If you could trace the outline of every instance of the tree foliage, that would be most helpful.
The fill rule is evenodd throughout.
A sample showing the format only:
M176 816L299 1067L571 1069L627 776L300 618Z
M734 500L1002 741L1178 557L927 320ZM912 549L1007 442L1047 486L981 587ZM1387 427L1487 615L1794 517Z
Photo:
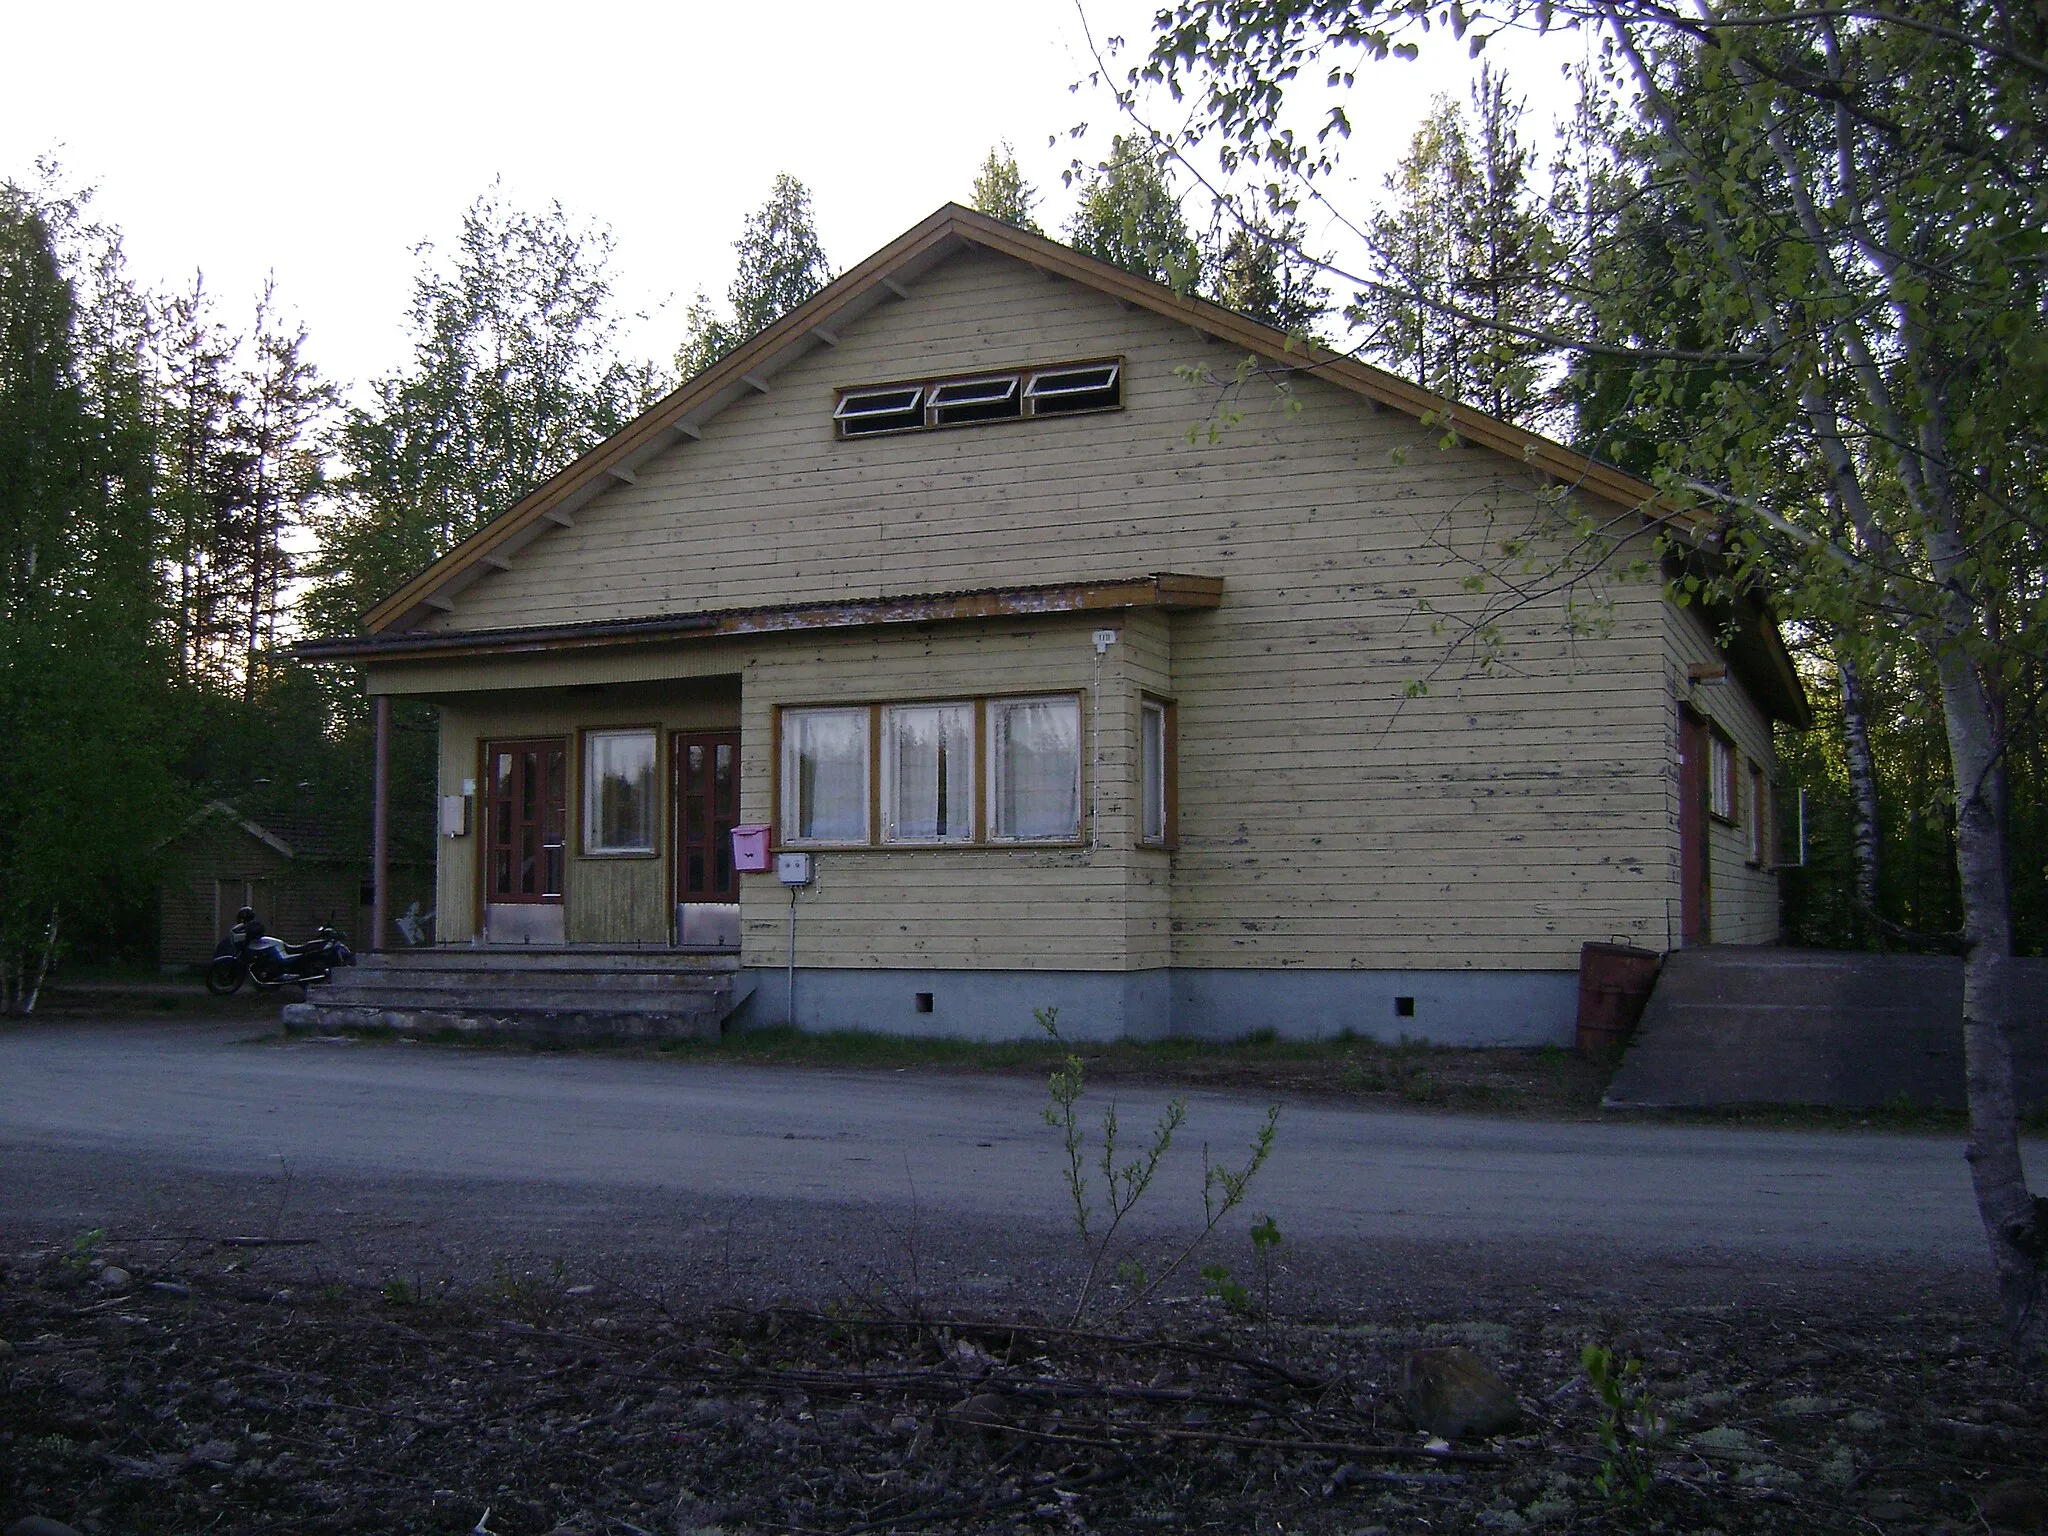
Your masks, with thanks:
M1258 215L1243 223L1225 214L1210 242L1211 250L1205 261L1207 296L1225 307L1295 336L1323 341L1319 329L1329 309L1329 299L1318 264L1302 252L1307 233L1298 220L1284 220L1275 225Z
M1199 247L1186 222L1166 169L1165 157L1143 134L1115 136L1107 159L1078 173L1079 203L1066 229L1069 243L1086 254L1182 292L1194 290L1202 273Z
M1037 192L1024 177L1012 147L1006 143L990 149L976 176L971 195L971 206L975 211L1037 234L1043 233L1031 210L1037 199Z
M1225 174L1252 169L1319 199L1331 188L1359 60L1413 52L1439 18L1474 51L1512 27L1584 26L1598 34L1599 66L1587 75L1622 198L1584 209L1593 324L1568 324L1558 343L1628 368L1626 413L1685 410L1685 432L1640 431L1667 495L1708 505L1720 522L1706 549L1672 549L1681 601L1767 590L1798 617L1874 657L1917 651L1933 680L1947 751L1965 965L1963 1030L1971 1112L1970 1167L2009 1322L2028 1357L2048 1360L2048 1217L2030 1196L2019 1154L2009 1022L2013 938L2006 793L2013 675L2037 659L2048 611L2041 419L2048 397L2042 270L2048 251L2048 17L1990 6L1704 4L1679 12L1642 0L1502 0L1435 10L1358 0L1187 0L1163 15L1143 75L1195 100L1191 140L1214 139ZM1293 84L1319 78L1337 90L1320 135L1299 137L1281 119Z
M1484 67L1472 89L1470 117L1450 96L1438 96L1386 186L1390 198L1367 225L1376 282L1358 292L1347 315L1363 333L1366 354L1441 394L1503 419L1532 425L1546 416L1546 365L1558 350L1548 337L1564 317L1562 242L1552 224L1552 208L1536 180L1536 156L1522 140L1523 103L1510 95L1506 76Z
M776 176L764 205L750 216L733 246L738 258L736 273L727 292L730 317L721 317L701 291L688 310L685 340L675 359L678 373L688 378L812 297L833 279L831 268L816 230L809 194L802 182L785 172Z
M371 382L367 401L345 410L333 444L342 468L333 497L312 519L320 544L299 616L310 634L351 633L374 603L638 413L660 390L655 370L620 358L616 347L623 320L613 304L611 235L601 227L574 223L558 203L537 214L513 208L495 189L472 203L449 253L425 244L408 316L413 356L409 367Z
M167 663L158 628L162 616L151 501L155 479L142 320L146 310L122 272L118 241L86 219L83 200L44 183L0 183L0 738L8 743L7 771L0 775L0 1010L12 1005L52 956L67 925L103 924L143 894L151 836L174 797L161 745L169 732Z

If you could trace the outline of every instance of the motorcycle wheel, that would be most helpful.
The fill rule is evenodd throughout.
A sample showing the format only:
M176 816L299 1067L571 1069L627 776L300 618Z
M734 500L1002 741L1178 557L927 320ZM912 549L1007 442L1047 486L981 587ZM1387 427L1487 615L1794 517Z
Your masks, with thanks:
M228 996L238 991L244 978L245 968L241 961L231 956L221 956L212 961L205 975L205 983L208 993L217 996Z

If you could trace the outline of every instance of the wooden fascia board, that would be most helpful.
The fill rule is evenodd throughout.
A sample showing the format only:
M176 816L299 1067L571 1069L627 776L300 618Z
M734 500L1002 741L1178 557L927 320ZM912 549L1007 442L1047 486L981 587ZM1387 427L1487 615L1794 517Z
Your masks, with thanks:
M303 643L292 651L301 661L389 661L558 652L563 650L681 642L780 633L936 623L979 619L1152 608L1175 611L1215 608L1222 602L1222 578L1181 573L1162 573L1149 576L1060 585L751 609L525 630L480 631L469 635L446 632Z
M372 634L382 632L421 604L425 597L554 507L585 490L606 487L612 465L626 463L643 450L652 453L664 448L677 423L736 385L749 396L756 392L742 381L746 373L757 372L787 345L801 342L813 327L826 324L860 300L884 277L955 235L951 207L930 217L835 281L807 302L693 378L493 520L367 612L364 627Z

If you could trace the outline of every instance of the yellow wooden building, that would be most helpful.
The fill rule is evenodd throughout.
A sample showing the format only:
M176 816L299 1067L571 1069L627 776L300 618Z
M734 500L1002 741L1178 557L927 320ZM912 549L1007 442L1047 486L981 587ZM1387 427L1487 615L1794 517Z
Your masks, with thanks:
M375 608L361 638L303 646L305 656L356 661L373 696L429 699L441 714L440 942L444 945L732 949L760 979L738 1020L996 1037L1029 1033L1044 1006L1076 1035L1362 1034L1497 1043L1569 1039L1581 943L1772 942L1779 926L1771 824L1772 722L1806 724L1806 703L1775 628L1760 611L1702 614L1666 599L1655 535L1711 560L1711 529L1657 508L1650 487L1545 440L1028 233L949 205L647 411ZM1561 543L1501 553L1535 521L1579 518L1600 529L1603 564L1575 572ZM733 870L733 828L765 827L772 852L810 855L807 885Z

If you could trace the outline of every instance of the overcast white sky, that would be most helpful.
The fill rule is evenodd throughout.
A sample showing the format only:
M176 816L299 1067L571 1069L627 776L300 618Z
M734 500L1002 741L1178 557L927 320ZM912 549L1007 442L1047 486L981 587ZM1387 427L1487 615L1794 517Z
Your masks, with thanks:
M1096 153L1116 126L1113 104L1098 90L1069 91L1092 67L1072 0L908 0L553 4L370 0L316 5L189 0L31 7L18 0L4 10L9 84L0 95L0 176L24 176L39 153L61 158L71 182L98 186L97 215L123 228L134 275L155 286L181 285L198 268L237 324L267 270L312 332L312 350L327 376L352 384L403 362L402 317L420 241L452 236L462 209L499 176L513 202L534 207L558 198L572 214L609 223L618 241L616 283L628 307L658 312L633 338L644 354L667 359L695 288L722 295L731 271L730 243L779 170L807 183L834 267L848 267L949 199L965 201L986 149L1006 138L1045 197L1041 220L1056 233L1071 202L1058 177L1074 150L1064 131L1087 120ZM1435 90L1464 94L1468 63L1455 51L1370 68L1351 108L1356 131L1347 158L1356 180L1376 190ZM1548 147L1547 122L1561 100L1556 52L1503 59L1535 104L1531 135ZM1086 0L1095 34L1144 38L1151 0Z

